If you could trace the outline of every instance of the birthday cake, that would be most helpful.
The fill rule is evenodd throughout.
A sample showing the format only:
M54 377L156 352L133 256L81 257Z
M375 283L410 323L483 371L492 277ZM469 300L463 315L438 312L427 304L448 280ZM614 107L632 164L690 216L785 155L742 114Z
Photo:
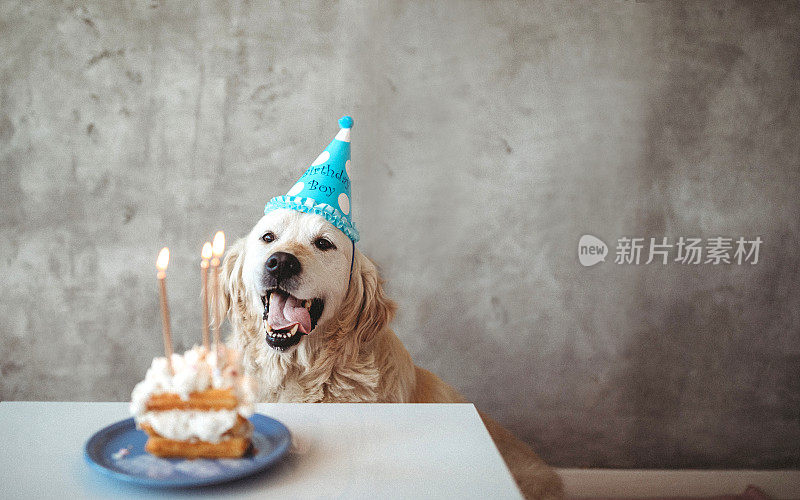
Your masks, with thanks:
M137 384L132 393L130 407L137 426L149 436L144 449L151 454L162 457L205 458L234 458L243 456L251 445L252 425L247 419L253 412L253 391L248 377L243 375L237 353L231 349L221 349L222 354L218 362L216 353L203 347L195 347L181 355L172 353L170 366L166 357L155 357L143 380Z

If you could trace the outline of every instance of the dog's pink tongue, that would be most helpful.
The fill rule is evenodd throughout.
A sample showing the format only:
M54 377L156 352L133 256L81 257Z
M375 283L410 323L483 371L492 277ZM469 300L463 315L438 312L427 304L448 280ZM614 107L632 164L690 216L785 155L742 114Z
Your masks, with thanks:
M287 296L281 293L271 293L269 302L268 323L273 330L279 330L288 329L297 324L299 325L298 331L308 334L311 329L311 321L309 311L305 308L300 300L292 296Z

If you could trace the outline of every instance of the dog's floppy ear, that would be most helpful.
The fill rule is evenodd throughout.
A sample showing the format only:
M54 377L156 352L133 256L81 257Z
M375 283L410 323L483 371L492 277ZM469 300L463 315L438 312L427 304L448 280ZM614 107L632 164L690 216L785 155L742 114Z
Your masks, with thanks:
M221 311L228 316L235 330L239 329L244 319L243 314L247 306L245 286L243 282L242 271L245 247L245 238L236 241L228 250L220 267L218 296L221 302L219 306Z
M350 286L341 309L345 313L340 316L340 329L344 335L355 335L360 342L370 342L379 331L383 330L394 317L397 307L395 303L387 297L383 287L383 282L378 273L376 266L366 257L358 251L356 251Z

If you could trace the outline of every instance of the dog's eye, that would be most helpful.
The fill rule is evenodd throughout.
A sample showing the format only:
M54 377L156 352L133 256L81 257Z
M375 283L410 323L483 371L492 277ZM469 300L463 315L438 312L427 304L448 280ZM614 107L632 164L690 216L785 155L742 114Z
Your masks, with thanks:
M325 251L336 248L335 247L335 246L332 242L325 238L319 238L315 240L314 245L320 250Z
M273 242L275 240L275 236L273 232L269 231L264 234L261 238L264 242L269 243Z

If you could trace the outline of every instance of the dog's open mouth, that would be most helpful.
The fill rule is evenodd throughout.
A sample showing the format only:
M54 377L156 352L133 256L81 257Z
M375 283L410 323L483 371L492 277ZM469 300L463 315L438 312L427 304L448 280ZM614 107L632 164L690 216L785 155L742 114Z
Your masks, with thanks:
M269 346L279 351L284 351L299 343L303 336L311 333L315 328L324 308L324 301L318 298L312 299L300 299L281 289L271 289L261 298L264 305L264 318L266 325L266 341Z

